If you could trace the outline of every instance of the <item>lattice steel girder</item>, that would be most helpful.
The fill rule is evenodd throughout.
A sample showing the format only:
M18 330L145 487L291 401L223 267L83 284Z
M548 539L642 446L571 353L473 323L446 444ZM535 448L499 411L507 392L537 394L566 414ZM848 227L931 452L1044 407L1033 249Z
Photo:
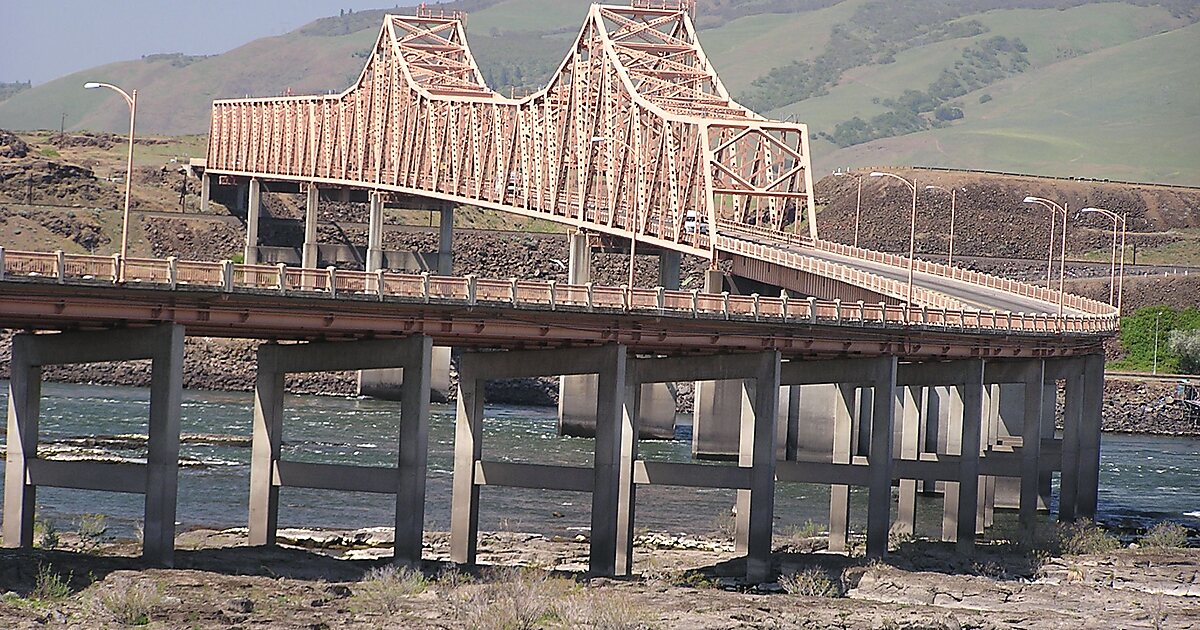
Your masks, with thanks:
M816 236L807 129L804 125L767 121L733 101L702 51L685 3L644 3L641 8L594 5L568 56L543 90L522 99L507 98L488 89L470 52L461 15L386 16L369 60L353 87L338 95L214 101L207 166L210 171L263 177L278 176L397 190L450 199L474 198L482 206L516 211L715 258L708 231L720 221L782 227L806 214L811 235Z

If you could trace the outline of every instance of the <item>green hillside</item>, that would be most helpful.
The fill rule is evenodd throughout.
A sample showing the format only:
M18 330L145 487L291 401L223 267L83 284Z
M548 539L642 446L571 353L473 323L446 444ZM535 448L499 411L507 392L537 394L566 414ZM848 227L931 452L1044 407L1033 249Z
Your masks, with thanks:
M1200 3L1190 0L713 0L702 3L696 19L707 53L736 99L770 116L805 121L813 132L816 167L823 173L843 166L910 163L1200 184L1200 159L1195 148L1200 97L1194 60L1200 57ZM411 13L411 9L383 9L323 18L283 36L259 39L217 56L160 55L99 67L21 91L0 102L0 129L56 128L65 112L69 129L123 131L128 121L117 95L82 90L82 82L100 79L139 89L139 128L151 134L205 133L210 102L215 98L340 91L357 77L385 12ZM468 10L468 38L485 77L496 90L524 93L541 87L563 59L589 7L589 0L465 0L440 6Z

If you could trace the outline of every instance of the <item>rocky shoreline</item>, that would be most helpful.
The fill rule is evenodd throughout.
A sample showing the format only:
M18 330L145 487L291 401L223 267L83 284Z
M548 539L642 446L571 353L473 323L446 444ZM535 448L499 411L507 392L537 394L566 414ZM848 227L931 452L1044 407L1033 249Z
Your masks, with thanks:
M147 568L139 559L136 541L112 541L95 532L63 532L52 549L0 549L0 626L8 628L86 627L139 624L155 627L356 628L736 628L922 628L946 630L966 628L1200 628L1200 557L1194 549L1157 545L1122 544L1097 529L1048 528L1046 538L1026 548L1003 541L984 542L970 559L956 554L952 545L921 540L898 541L883 561L823 552L820 531L777 538L773 560L778 580L761 584L743 581L744 563L726 537L641 532L634 545L634 576L616 579L587 576L588 537L562 538L515 532L480 532L478 566L460 569L449 562L449 534L426 532L421 567L390 569L391 529L378 527L350 531L281 529L278 547L248 547L245 528L187 531L177 537L175 569ZM1064 533L1080 540L1079 531L1093 544L1082 549L1063 545Z

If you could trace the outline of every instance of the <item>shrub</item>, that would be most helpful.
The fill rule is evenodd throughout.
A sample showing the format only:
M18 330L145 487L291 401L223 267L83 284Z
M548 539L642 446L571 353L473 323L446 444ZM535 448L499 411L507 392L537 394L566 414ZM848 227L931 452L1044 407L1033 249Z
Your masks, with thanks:
M1059 536L1061 543L1061 552L1066 555L1076 555L1111 552L1121 547L1120 541L1101 527L1088 520L1083 520L1072 523L1059 525Z
M1140 546L1152 548L1181 548L1187 546L1187 531L1185 527L1173 522L1163 521L1153 526L1140 541Z
M398 568L392 564L369 571L360 583L355 595L356 600L366 608L389 613L394 613L400 610L407 599L424 592L428 588L429 582L421 572L407 567Z
M527 630L539 627L549 621L561 621L567 610L569 600L578 590L578 585L570 580L553 577L544 571L518 568L501 568L485 572L483 584L467 584L449 595L458 620L468 627L486 629Z
M37 546L44 549L52 550L56 549L60 542L59 533L53 521L49 518L35 517L34 528L34 536Z
M116 579L111 586L98 596L98 602L101 610L118 623L137 626L149 624L153 610L162 603L161 587L156 583L150 582L139 582L135 583L128 579Z
M92 553L98 550L106 536L108 528L105 515L100 514L84 514L79 517L78 526L78 531L81 541L81 545L85 553Z
M790 594L799 595L807 597L839 597L841 593L840 586L834 582L824 570L814 567L810 567L801 571L781 576L779 580L780 585Z
M64 599L70 595L69 583L71 578L70 573L66 579L60 575L49 565L39 565L34 588L29 595L29 599L41 602L50 602Z

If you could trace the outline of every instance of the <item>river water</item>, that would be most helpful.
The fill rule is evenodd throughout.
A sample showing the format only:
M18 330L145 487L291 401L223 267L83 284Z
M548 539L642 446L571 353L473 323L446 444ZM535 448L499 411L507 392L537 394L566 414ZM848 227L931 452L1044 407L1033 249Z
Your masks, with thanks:
M1098 520L1134 527L1167 518L1200 529L1200 443L1199 439L1104 434ZM285 402L283 457L288 460L378 466L395 465L399 403L366 399L289 395ZM180 470L177 521L182 529L244 527L247 517L250 448L243 444L181 444L181 455L198 460L204 465ZM41 431L42 442L98 435L144 434L149 403L148 389L47 383L43 387ZM555 409L490 405L485 412L484 459L586 465L592 461L592 440L556 436ZM481 490L481 527L572 536L588 529L590 495L582 493L486 487ZM351 528L389 525L394 517L394 500L384 495L285 488L281 491L280 527ZM735 491L640 486L637 497L637 525L655 531L701 534L716 531L732 506ZM60 530L70 530L81 513L106 513L112 534L130 534L143 514L141 496L43 487L37 493L38 518L51 519ZM181 422L183 432L249 438L254 398L248 393L185 391ZM454 414L453 405L434 405L431 423L425 528L444 531L449 528ZM779 484L776 497L777 533L810 520L823 525L828 519L828 490L821 485ZM682 426L673 441L641 442L640 449L646 459L680 462L690 461L690 427ZM940 531L940 499L923 496L918 506L918 534L935 535ZM860 532L865 524L866 491L852 492L852 527ZM144 450L136 446L109 449L113 454L144 459ZM1016 515L997 512L998 530L1010 528Z

